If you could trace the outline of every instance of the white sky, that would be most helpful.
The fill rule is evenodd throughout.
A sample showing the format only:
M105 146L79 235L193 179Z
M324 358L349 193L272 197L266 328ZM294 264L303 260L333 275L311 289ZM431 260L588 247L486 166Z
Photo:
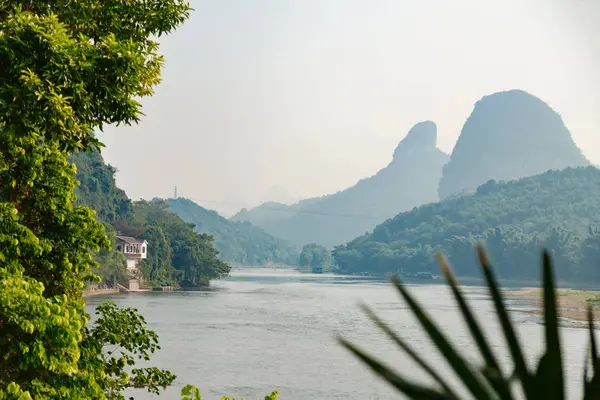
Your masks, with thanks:
M600 165L600 0L195 0L191 20L163 41L162 51L167 60L162 81L154 97L143 101L146 115L138 126L110 129L100 136L107 145L104 157L118 169L117 182L133 198L171 197L176 184L180 195L228 215L242 207L255 205L272 186L284 187L297 197L311 197L341 190L388 164L396 145L416 122L428 119L437 123L439 147L449 154L476 100L497 91L521 88L541 98L562 115L575 140L590 160Z

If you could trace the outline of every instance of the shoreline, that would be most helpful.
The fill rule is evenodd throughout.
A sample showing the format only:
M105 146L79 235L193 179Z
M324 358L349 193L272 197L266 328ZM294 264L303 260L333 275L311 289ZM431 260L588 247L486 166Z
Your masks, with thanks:
M557 298L558 312L559 317L577 321L587 321L587 314L589 305L593 306L593 321L600 321L600 310L596 307L600 305L600 291L564 289L556 289ZM520 289L509 289L504 291L504 299L521 301L529 305L535 306L535 309L521 310L512 310L534 314L543 314L542 289L536 288L522 288Z
M126 290L115 288L107 288L105 289L98 289L83 291L82 297L90 297L104 295L124 293L135 293L148 292L155 291L152 289Z
M108 288L106 289L98 289L83 291L82 296L83 297L89 297L101 295L112 294L117 294L121 291L118 289Z

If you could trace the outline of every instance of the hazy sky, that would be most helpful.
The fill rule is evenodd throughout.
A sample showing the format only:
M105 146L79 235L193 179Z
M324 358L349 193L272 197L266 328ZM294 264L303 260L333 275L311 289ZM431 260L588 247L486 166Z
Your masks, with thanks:
M196 0L190 21L163 41L162 51L167 60L162 81L153 98L143 100L145 116L138 126L110 129L100 136L107 145L104 157L118 169L117 182L133 199L172 196L174 184L180 195L228 215L241 207L256 205L273 186L284 187L297 197L309 197L338 191L389 164L394 148L416 122L430 119L437 123L439 148L450 153L464 123L479 98L497 91L521 88L541 98L560 113L578 145L592 162L600 164L600 0Z

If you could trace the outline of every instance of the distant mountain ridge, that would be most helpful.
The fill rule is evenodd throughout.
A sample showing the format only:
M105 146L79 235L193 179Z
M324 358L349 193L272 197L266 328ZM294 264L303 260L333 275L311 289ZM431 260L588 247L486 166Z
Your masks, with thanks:
M379 222L400 212L438 199L437 186L441 176L443 166L450 157L436 147L437 131L436 124L428 120L415 125L395 149L392 162L373 176L361 180L348 189L318 198L306 199L290 206L277 203L267 203L250 210L242 210L230 219L234 221L248 221L262 228L273 235L292 241L299 248L306 243L317 243L330 247L350 239L371 229Z
M288 190L284 187L278 185L270 187L261 197L260 202L263 203L272 201L277 203L288 204L292 204L301 200L302 199L294 195Z
M169 206L170 210L183 220L194 225L197 232L211 234L215 239L215 245L219 252L222 259L229 262L247 265L262 265L270 263L293 265L297 264L298 254L294 246L290 243L270 235L260 228L253 225L248 222L239 222L231 221L223 217L216 212L200 206L191 200L183 198L165 200Z
M475 193L421 206L411 211L402 213L378 225L372 232L356 238L344 245L337 246L333 253L339 267L344 273L365 272L382 274L403 268L408 271L438 271L433 255L438 251L444 251L457 273L469 276L478 276L473 246L477 242L484 242L499 274L506 277L538 279L538 266L541 248L548 247L562 269L559 274L568 279L583 279L587 276L600 277L596 263L581 263L591 248L600 245L600 241L594 242L591 226L600 224L600 169L591 166L549 171L539 175L506 182L489 181L476 189Z
M558 113L539 98L521 90L512 90L492 94L484 97L475 104L473 111L465 123L460 136L452 152L449 163L444 167L442 179L439 184L439 194L441 198L470 191L491 179L500 180L510 180L539 174L549 170L553 170L591 165L576 145Z

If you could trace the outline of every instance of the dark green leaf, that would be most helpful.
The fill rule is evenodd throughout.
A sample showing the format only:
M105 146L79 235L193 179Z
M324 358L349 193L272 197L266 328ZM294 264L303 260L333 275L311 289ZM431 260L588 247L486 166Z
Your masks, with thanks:
M430 366L407 344L386 324L376 316L374 312L366 305L361 306L370 319L376 323L388 336L392 340L408 355L430 376L438 383L449 397L453 399L459 399L459 397L439 374Z
M445 358L456 374L475 398L483 400L492 398L489 391L484 378L478 371L474 370L464 358L457 352L438 327L434 324L421 307L403 285L397 276L392 276L392 281L398 291L407 303L409 307L429 337Z
M339 338L340 343L364 362L377 375L385 380L402 393L414 400L452 400L453 398L432 389L413 383L397 374L393 370L365 353L343 338Z
M477 250L481 265L488 288L504 335L508 345L509 351L515 364L515 371L526 397L531 399L535 398L534 395L530 372L528 371L520 345L510 319L497 283L493 273L486 253L482 246L478 244Z
M509 383L504 379L499 365L484 335L471 310L463 296L452 271L445 258L442 254L438 253L437 259L449 285L454 297L457 302L462 315L466 322L470 332L475 341L479 351L486 363L485 371L484 375L490 384L495 390L501 399L508 400L512 400L513 397L510 391Z
M553 399L560 400L564 399L563 367L559 337L556 295L551 260L547 251L543 251L543 277L544 318L545 326L546 350L540 361L536 375L536 380L538 384L539 394L545 399Z

